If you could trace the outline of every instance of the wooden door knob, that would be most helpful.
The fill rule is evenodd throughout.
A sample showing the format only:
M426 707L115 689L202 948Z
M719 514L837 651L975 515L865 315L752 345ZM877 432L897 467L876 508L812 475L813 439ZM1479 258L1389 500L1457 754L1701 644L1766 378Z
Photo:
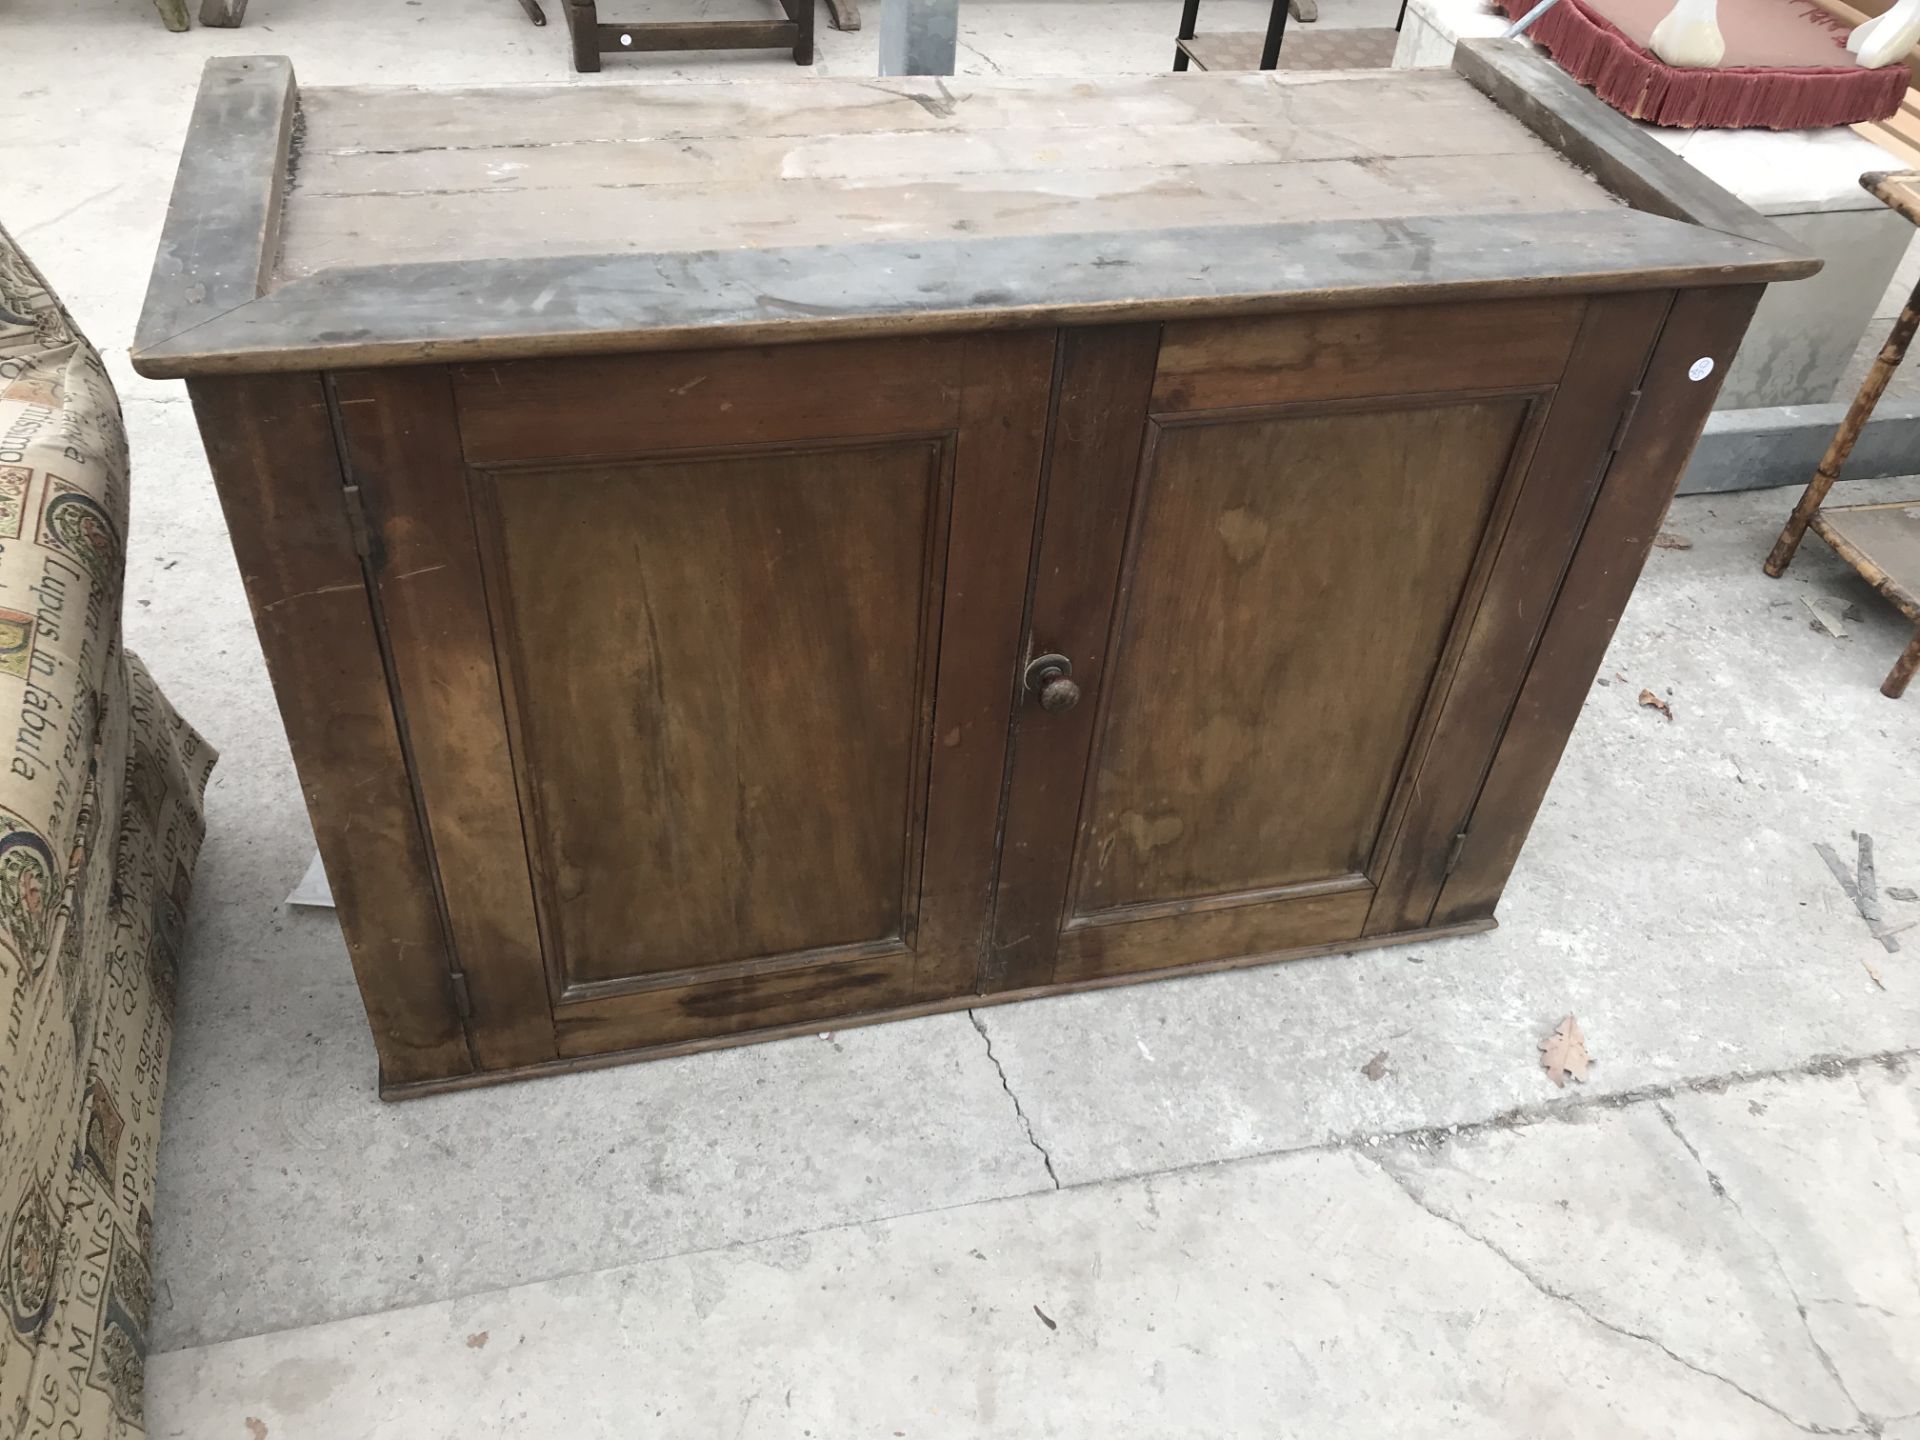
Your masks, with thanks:
M1080 697L1080 686L1071 679L1072 663L1065 655L1050 653L1035 658L1028 663L1023 678L1026 690L1038 696L1041 707L1048 712L1059 712L1072 708Z

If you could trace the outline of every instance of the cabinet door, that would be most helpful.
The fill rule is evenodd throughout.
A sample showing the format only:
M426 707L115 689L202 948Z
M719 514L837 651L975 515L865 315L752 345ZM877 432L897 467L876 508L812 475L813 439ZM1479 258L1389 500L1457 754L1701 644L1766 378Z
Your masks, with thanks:
M986 985L1011 988L1325 946L1427 925L1453 836L1464 820L1665 308L1666 296L1433 305L1079 333L1067 339L1026 654L1060 653L1071 661L1079 702L1050 712L1026 695L1017 710L1001 889Z
M904 1005L969 991L984 947L1000 786L1052 363L1050 334L486 365L341 377L337 395L352 465L379 540L374 567L403 721L483 1067L691 1041Z

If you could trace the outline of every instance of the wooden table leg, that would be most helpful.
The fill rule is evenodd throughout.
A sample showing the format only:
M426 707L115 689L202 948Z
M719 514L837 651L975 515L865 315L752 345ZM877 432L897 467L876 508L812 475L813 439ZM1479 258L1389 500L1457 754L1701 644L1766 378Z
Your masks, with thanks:
M857 0L825 0L831 25L837 30L846 31L858 31L861 27L861 16Z
M248 0L202 0L198 16L201 26L228 28L241 26Z
M796 27L792 54L796 65L812 65L814 58L814 25L817 8L816 0L780 0L781 8L788 18Z
M1920 326L1920 284L1917 284L1809 483L1764 564L1765 573L1776 578L1784 573L1816 512L1824 502L1866 424Z

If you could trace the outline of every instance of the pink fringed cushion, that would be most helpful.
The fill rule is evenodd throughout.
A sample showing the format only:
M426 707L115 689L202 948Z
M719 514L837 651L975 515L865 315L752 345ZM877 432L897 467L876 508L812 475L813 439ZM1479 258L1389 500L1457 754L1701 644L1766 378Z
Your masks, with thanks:
M1806 0L1720 0L1717 18L1728 48L1721 66L1710 69L1676 68L1663 63L1647 47L1652 30L1672 7L1672 0L1561 0L1528 31L1563 69L1623 114L1657 124L1687 128L1745 128L1797 129L1878 120L1897 112L1912 78L1905 62L1865 70L1844 47L1849 27ZM1514 18L1531 8L1532 0L1497 0L1503 10Z

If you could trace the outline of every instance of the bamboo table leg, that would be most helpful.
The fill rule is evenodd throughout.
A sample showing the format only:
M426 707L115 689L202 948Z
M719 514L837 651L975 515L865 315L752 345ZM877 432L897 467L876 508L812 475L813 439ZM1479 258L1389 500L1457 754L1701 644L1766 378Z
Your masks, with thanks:
M1917 627L1913 637L1888 674L1881 688L1881 693L1890 699L1899 699L1920 667L1920 627Z
M1784 573L1816 512L1824 502L1866 424L1920 326L1920 284L1917 284L1809 483L1764 564L1765 572L1776 579Z

